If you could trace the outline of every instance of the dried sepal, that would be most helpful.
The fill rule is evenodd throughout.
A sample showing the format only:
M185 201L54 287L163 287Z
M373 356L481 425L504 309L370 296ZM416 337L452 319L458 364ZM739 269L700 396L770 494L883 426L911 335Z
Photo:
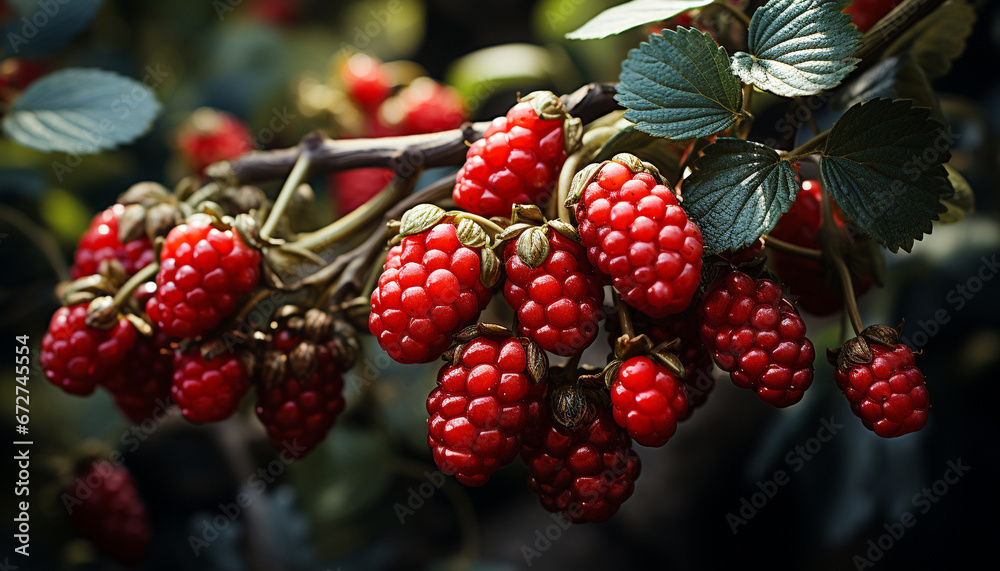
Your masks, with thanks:
M420 204L410 209L404 213L400 220L399 235L403 237L422 233L435 225L446 216L446 211L438 206L431 204Z
M527 361L527 370L532 381L536 385L545 381L548 373L548 360L544 351L533 341L527 340L524 344Z
M547 225L560 234L567 238L576 242L580 242L581 239L578 230L571 224L559 219L554 219L547 222Z
M578 150L582 144L583 128L583 124L581 118L572 117L568 117L564 120L563 129L563 141L565 150L567 155L572 154Z
M892 347L898 342L900 330L887 325L877 324L868 327L861 332L861 337L869 342L879 344L888 347Z
M259 376L266 389L271 389L275 387L283 380L285 373L287 358L284 354L278 351L268 351L264 354L259 371Z
M139 204L128 204L118 219L118 240L123 244L143 237L145 233L146 208Z
M315 343L308 341L300 341L292 351L289 357L289 364L292 372L298 379L306 379L316 370L317 366L318 350Z
M480 332L478 323L477 324L469 325L461 329L452 336L458 343L466 343L478 336Z
M520 233L527 229L532 227L533 225L525 223L516 223L507 227L500 233L496 235L494 240L497 245L501 244L520 235Z
M489 236L479 223L467 218L464 218L459 221L456 232L459 242L463 245L470 248L481 248L489 244Z
M606 367L603 372L604 385L606 388L610 389L618 377L622 363L622 361L616 359L609 363Z
M537 205L529 204L515 204L512 208L511 222L516 223L526 223L535 226L539 226L545 223L546 219L541 209Z
M549 240L545 229L541 227L532 227L522 232L518 238L516 245L516 252L521 261L531 268L536 268L543 264L549 255L550 249Z
M592 416L593 408L580 387L572 384L558 386L553 392L550 401L554 419L569 430L573 430L577 427L586 423Z
M145 213L145 233L151 240L158 236L166 236L172 228L180 224L183 218L179 209L174 205L167 203L160 203L149 208Z
M99 296L90 301L85 319L86 327L102 330L109 330L115 327L118 323L118 310L111 296Z
M541 120L550 120L563 119L568 115L565 107L560 98L550 91L534 91L519 99L520 102L529 102Z
M499 324L486 322L482 322L477 324L479 334L490 337L499 338L507 338L513 336L513 334L509 328Z
M563 205L568 208L572 208L581 200L585 188L593 180L600 168L605 163L593 163L588 165L574 175L567 197Z
M155 332L151 324L146 321L142 318L132 313L126 313L124 316L140 334L146 337L150 337Z
M846 372L851 366L861 364L865 365L871 363L874 357L870 347L867 341L861 337L856 337L846 341L836 355L836 365L839 371Z
M649 353L653 350L653 345L652 341L647 335L643 334L630 338L629 336L623 334L615 340L614 351L615 358L624 361L633 357Z
M501 262L492 249L487 248L483 248L479 250L481 263L480 276L480 281L486 288L492 288L498 282L501 275Z
M333 330L334 322L333 317L329 312L316 308L311 308L304 313L304 325L303 329L305 337L316 342L323 342L329 338Z
M611 162L617 162L624 165L628 168L635 174L642 172L647 172L653 175L657 182L664 183L664 178L660 173L657 167L648 162L643 161L634 155L627 153L620 153L611 158Z
M242 241L248 246L252 248L259 249L266 245L275 245L284 241L282 240L269 240L265 243L262 239L260 233L260 227L256 219L248 214L239 214L233 220L233 226Z
M155 182L145 181L134 184L121 195L117 202L124 205L137 204L151 205L159 202L172 200L170 191L163 186Z
M665 367L677 378L683 380L686 376L686 371L682 361L675 354L665 351L655 351L649 354L652 359Z

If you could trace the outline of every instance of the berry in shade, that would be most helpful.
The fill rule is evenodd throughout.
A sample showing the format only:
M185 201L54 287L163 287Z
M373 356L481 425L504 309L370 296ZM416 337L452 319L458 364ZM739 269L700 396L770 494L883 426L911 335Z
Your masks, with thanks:
M537 240L548 240L548 254L533 267L528 262L540 260L523 260L518 253L518 242L531 237L523 232L518 241L512 240L505 245L504 254L507 280L504 285L504 296L509 306L515 310L518 321L518 334L530 338L544 349L558 355L566 356L578 354L591 344L596 337L603 314L603 287L587 260L584 249L576 242L551 229L536 228L525 232L535 232Z
M86 323L88 303L81 303L73 306L59 308L52 317L47 331L41 342L40 362L47 379L67 393L82 396L91 394L103 378L115 373L137 342L137 332L127 319L121 317L109 331L88 327Z
M569 117L559 99L551 92L534 92L525 97L502 117L494 119L481 138L472 144L467 152L466 160L457 176L453 197L460 209L487 217L498 216L509 217L514 204L544 204L551 196L569 149L576 146L579 140L576 123L568 124Z
M855 24L861 32L865 32L875 25L878 21L892 10L896 6L903 0L854 0L844 11L852 16Z
M146 303L147 313L161 331L173 337L192 338L211 330L236 311L239 300L256 287L260 276L260 253L244 244L235 229L221 230L213 226L210 218L204 215L194 215L186 223L173 228L166 237L160 255L161 266L156 278L156 295Z
M130 276L155 260L154 248L148 238L144 237L123 244L119 239L118 220L125 210L124 205L116 204L96 215L87 230L80 239L74 257L74 263L70 270L71 278L76 279L98 273L101 262L105 260L118 260Z
M129 566L139 565L146 558L151 538L150 520L145 505L138 493L128 469L121 465L113 465L105 460L99 460L79 470L63 494L63 501L73 527L83 536L93 542L100 552L118 563Z
M225 353L210 360L205 360L197 346L185 352L178 352L174 358L173 377L171 391L172 401L177 404L186 419L196 422L212 422L224 420L236 411L242 397L247 391L249 384L246 368L238 355L234 353Z
M379 109L378 119L387 129L406 135L432 133L458 128L467 120L468 116L463 98L456 89L441 84L428 77L419 77L397 94L383 102Z
M527 441L522 456L529 469L528 488L538 495L544 508L549 511L562 513L576 523L601 522L611 517L632 494L641 466L639 458L631 446L631 440L626 432L616 424L608 411L598 407L593 413L593 419L571 430L558 423L547 413L541 427Z
M538 425L544 406L546 383L534 383L528 370L528 355L525 345L517 338L497 339L480 335L459 346L455 362L444 365L439 372L437 386L430 394L426 404L428 412L428 443L438 468L446 474L453 475L462 483L473 486L484 485L493 472L513 461L520 449L523 435L528 427Z
M377 287L372 293L369 329L383 350L400 363L430 362L440 356L451 343L451 336L462 327L474 321L490 301L493 292L480 279L481 260L479 250L465 246L459 241L455 224L442 223L418 234L404 237L400 243L389 250Z
M786 407L799 401L813 379L814 348L807 337L805 324L795 308L783 298L780 286L769 279L755 279L735 269L706 294L699 309L700 336L719 367L730 373L730 378L739 387L754 390L760 399L777 407Z
M228 113L208 108L200 108L194 112L177 134L176 144L181 156L194 172L202 174L207 166L216 162L234 159L253 149L252 136L248 128L236 117Z
M158 332L151 337L139 337L133 350L127 353L122 366L102 379L101 384L110 393L116 405L126 418L136 424L153 417L158 412L162 414L170 405L170 392L173 374L173 352L170 346L170 338Z
M607 275L626 303L651 317L662 317L683 311L690 303L698 287L701 277L703 244L700 230L687 216L672 192L631 155L619 155L574 182L571 200L578 200L575 208L582 244L586 247L589 260L602 274Z

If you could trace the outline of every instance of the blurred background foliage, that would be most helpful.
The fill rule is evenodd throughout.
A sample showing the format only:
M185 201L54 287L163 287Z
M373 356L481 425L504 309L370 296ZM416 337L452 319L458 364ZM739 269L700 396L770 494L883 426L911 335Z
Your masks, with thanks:
M831 368L817 359L817 381L800 406L774 411L721 380L706 407L663 449L640 449L645 464L634 496L610 523L552 531L554 522L524 485L526 471L519 463L499 473L481 490L436 481L426 443L425 397L434 383L437 365L397 366L368 342L362 362L346 379L349 407L323 445L305 459L292 463L197 555L189 545L274 456L250 411L217 426L195 426L173 415L153 427L130 428L104 393L84 399L64 395L35 374L32 382L32 553L30 569L115 569L69 529L56 491L79 447L95 442L123 451L153 518L154 542L146 569L434 569L463 564L478 569L679 568L843 569L910 506L912 495L942 476L946 462L960 457L972 470L876 564L881 568L957 567L986 549L998 530L996 385L1000 351L997 304L1000 281L986 278L960 309L949 294L983 271L1000 249L997 197L1000 76L992 72L1000 44L1000 6L978 1L979 15L967 52L935 86L941 93L941 108L958 135L952 163L969 180L979 209L959 225L939 226L908 255L888 255L890 283L861 300L866 322L896 323L905 316L912 344L918 345L934 408L926 431L887 442L862 429L831 382ZM187 172L175 145L177 131L200 106L229 112L247 124L258 149L291 146L310 130L344 131L333 114L309 104L309 89L329 82L340 50L362 50L413 76L424 74L455 87L465 98L473 120L489 119L509 109L515 94L542 88L563 94L588 81L615 81L624 55L645 37L642 29L601 40L573 43L562 38L615 0L217 0L103 1L92 23L67 46L38 61L44 70L95 66L148 82L164 108L149 133L131 144L93 156L40 153L0 138L0 324L9 347L15 334L31 336L34 354L56 302L52 292L90 218L136 181L155 180L172 187ZM846 427L734 536L724 517L785 464L786 453L817 433L819 419L832 415ZM809 322L817 348L837 344L837 319ZM772 124L785 112L759 96L758 125ZM324 178L317 178L316 224L330 216ZM0 373L4 395L14 394L10 368ZM12 434L11 414L0 415L3 434ZM14 549L5 516L4 554ZM11 494L0 500L4 515L14 511ZM540 555L526 560L525 547Z

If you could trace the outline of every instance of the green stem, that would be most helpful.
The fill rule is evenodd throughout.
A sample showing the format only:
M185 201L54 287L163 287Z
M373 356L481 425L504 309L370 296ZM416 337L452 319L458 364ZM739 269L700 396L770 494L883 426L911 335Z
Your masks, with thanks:
M261 238L266 241L270 238L297 189L304 179L311 162L311 153L304 148L294 165L260 231Z
M815 151L815 148L827 140L830 134L831 130L826 130L816 135L812 138L802 145L788 152L785 156L786 159L792 161L796 160L802 156L809 154Z
M769 235L765 235L765 245L777 251L820 261L823 257L822 251L817 249L807 248L781 240Z
M863 328L863 324L858 307L850 271L844 259L844 252L843 237L833 217L832 200L828 192L822 191L822 213L823 221L820 231L820 242L823 246L826 257L834 266L839 276L844 302L845 311L850 320L856 335L860 335Z
M116 293L113 299L114 303L117 308L121 308L128 301L135 290L144 283L153 279L160 267L159 262L154 261L140 270L126 281L119 289Z
M567 223L572 223L569 209L565 205L565 201L569 193L573 178L581 165L585 163L589 163L604 144L620 130L610 126L592 129L584 134L580 149L568 157L564 164L559 176L557 191L553 199L555 203L555 209L549 209L550 218L557 217Z

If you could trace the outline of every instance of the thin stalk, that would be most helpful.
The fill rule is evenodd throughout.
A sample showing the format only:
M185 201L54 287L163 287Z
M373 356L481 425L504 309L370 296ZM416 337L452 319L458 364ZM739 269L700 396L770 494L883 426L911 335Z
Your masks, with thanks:
M829 137L831 130L826 130L816 135L812 138L802 145L788 152L785 158L793 161L804 155L809 154L812 152Z
M159 270L160 266L159 262L154 261L140 270L126 281L119 289L116 293L113 299L116 308L121 308L130 299L133 293L139 286L153 278Z
M261 238L265 241L271 237L293 196L295 192L304 179L311 163L311 154L304 148L294 165L260 231Z
M821 260L823 256L822 250L807 248L778 239L769 235L765 235L765 245L776 251L817 260Z
M464 219L472 220L483 227L483 228L491 237L504 231L503 228L490 220L478 215L466 212L462 212L454 217L454 222L456 226Z
M567 223L572 223L570 211L565 205L565 201L568 196L573 179L582 164L592 161L596 154L604 144L620 130L613 127L600 127L587 132L582 137L581 148L567 158L560 172L556 194L553 198L555 208L549 208L549 218L557 217Z
M627 306L616 291L614 295L617 312L620 325L623 334L628 336L631 340L635 335L635 332Z
M730 4L725 0L721 0L712 5L724 8L730 12L744 27L749 28L752 19L741 10L737 7Z

